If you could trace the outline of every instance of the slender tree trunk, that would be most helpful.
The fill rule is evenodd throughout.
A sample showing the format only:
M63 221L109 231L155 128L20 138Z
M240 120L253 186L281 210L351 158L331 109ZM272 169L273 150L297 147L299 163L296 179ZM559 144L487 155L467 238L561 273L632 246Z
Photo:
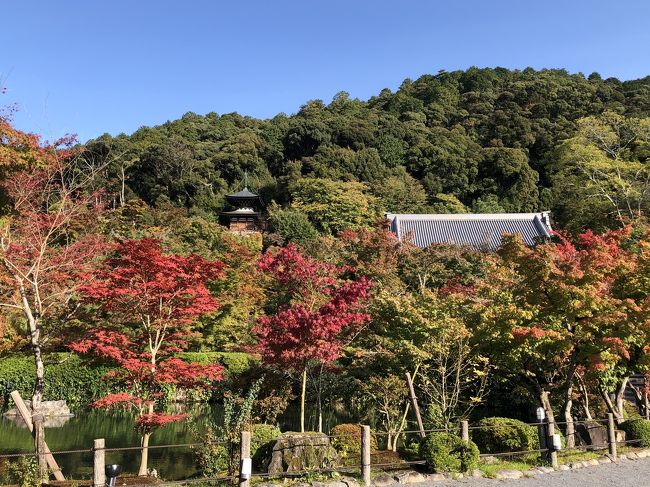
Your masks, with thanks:
M145 433L142 437L141 443L142 449L141 457L141 461L138 473L138 476L147 476L148 466L148 452L149 440L152 433Z
M148 468L148 451L149 441L151 434L149 431L142 436L141 445L142 446L141 461L138 473L138 476L147 476ZM148 414L154 414L154 407L153 403L148 405Z
M565 395L564 418L566 425L566 435L567 447L571 448L575 447L575 427L572 415L573 397L573 389L576 371L575 361L573 361L565 385Z
M589 398L587 389L583 379L580 375L576 375L577 383L578 381L578 386L582 400L580 401L586 420L593 420L590 410Z
M613 414L617 424L621 424L624 420L624 416L623 395L628 383L629 377L625 377L618 386L615 396L615 402L612 401L607 390L600 384L599 388L601 396L607 406L608 410Z
M573 403L572 398L573 387L571 386L567 389L566 394L567 394L564 411L564 417L566 424L566 435L567 448L571 448L575 447L575 427L572 415L572 407Z
M617 390L616 395L616 406L620 413L622 420L625 416L624 405L624 395L627 385L629 381L629 377L625 377L621 382Z
M305 432L305 400L306 394L307 372L307 368L305 365L302 375L301 395L300 412L300 424L301 432Z
M47 480L48 476L47 469L47 463L45 457L45 437L44 420L42 410L42 404L45 382L45 376L40 339L40 328L37 315L33 311L28 299L27 293L22 280L17 279L24 314L27 320L30 337L30 343L34 355L36 371L35 384L33 392L31 405L33 417L33 432L32 432L36 454L38 459L39 471L41 479Z
M125 203L125 169L123 164L121 167L121 179L120 200L120 207L124 207Z
M323 367L323 363L320 364L319 372L317 394L318 419L318 432L321 433L323 432L323 426L322 403L322 381Z

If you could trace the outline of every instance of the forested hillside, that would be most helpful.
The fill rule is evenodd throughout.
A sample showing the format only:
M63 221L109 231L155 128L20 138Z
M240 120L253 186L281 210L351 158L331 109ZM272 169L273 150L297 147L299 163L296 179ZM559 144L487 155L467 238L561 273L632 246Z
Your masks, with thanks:
M648 203L648 173L645 165L650 155L650 77L625 82L592 74L587 78L561 70L516 70L471 68L466 71L445 72L405 81L395 93L385 89L367 101L353 99L341 91L328 105L318 99L305 103L295 115L280 114L266 121L234 114L186 114L181 119L150 128L145 126L131 135L102 136L87 143L88 155L95 163L110 161L104 184L119 206L135 196L152 205L171 203L211 219L223 208L225 192L241 188L247 170L251 184L267 201L279 204L270 208L276 228L289 221L308 233L319 230L327 233L371 221L382 212L480 212L553 210L554 224L576 230L585 226L595 229L619 226L620 222L641 215ZM332 215L322 216L323 209L328 207Z
M645 220L650 204L650 79L622 82L555 71L468 70L405 81L396 94L386 90L364 103L339 93L331 103L309 102L294 115L258 120L235 114L185 115L181 120L115 137L106 135L81 146L69 138L50 144L15 128L10 117L0 114L0 194L4 200L0 222L0 404L5 406L16 387L35 404L62 397L76 404L133 408L143 450L139 472L146 475L149 436L166 424L184 419L186 414L171 414L170 401L183 397L241 406L236 428L248 421L274 426L297 399L300 428L324 430L324 412L343 411L351 421L371 423L386 439L382 446L412 459L408 444L397 439L411 427L405 371L415 377L415 389L427 428L454 430L461 418L477 419L490 415L527 418L538 405L562 418L568 446L576 442L573 419L590 420L611 412L620 427L631 415L623 400L630 376L644 374L646 382L635 389L635 414L650 417L650 228ZM506 236L498 252L488 253L452 245L402 246L381 223L381 212L531 211L551 208L555 226L570 230L529 248L518 235ZM261 235L238 235L217 222L228 192L242 189L245 173L267 203L271 227ZM240 436L225 414L199 442L229 441ZM72 351L74 372L57 366L60 357ZM219 453L201 466L226 470ZM45 435L44 422L35 420L35 446Z

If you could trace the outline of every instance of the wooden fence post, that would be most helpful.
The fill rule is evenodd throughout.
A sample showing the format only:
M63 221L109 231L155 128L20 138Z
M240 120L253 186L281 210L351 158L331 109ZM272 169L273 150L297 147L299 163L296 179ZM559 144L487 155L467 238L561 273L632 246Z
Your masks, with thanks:
M554 428L554 421L546 419L548 423L547 426L548 436L547 440L549 456L552 468L557 469L558 467L558 463L557 452L555 449L554 444L553 437L555 433Z
M410 373L406 372L405 374L407 381L410 393L411 399L419 428L421 437L424 438L426 435L421 417L416 395L415 394L413 383Z
M367 487L371 487L371 434L370 427L366 425L361 425L361 471L364 484Z
M461 420L461 439L465 442L469 442L469 425L467 420L463 420L462 422Z
M613 460L617 460L616 430L614 421L614 417L612 413L607 413L608 424L607 427L607 433L609 453Z
M252 468L250 455L251 433L247 431L241 431L240 458L239 487L249 487L250 485L251 470Z
M23 400L18 391L12 391L10 395L15 404L17 409L28 428L31 433L34 428L31 415L32 413ZM45 459L53 474L56 480L60 481L64 481L65 479L47 444L44 441L43 446L43 450Z
M103 439L95 439L93 446L93 487L104 487L106 481L105 472L105 440Z

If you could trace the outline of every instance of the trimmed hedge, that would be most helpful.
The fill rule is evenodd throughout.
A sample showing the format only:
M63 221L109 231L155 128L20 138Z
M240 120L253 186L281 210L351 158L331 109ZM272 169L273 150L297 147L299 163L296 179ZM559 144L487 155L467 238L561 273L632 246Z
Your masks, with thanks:
M344 423L333 427L330 432L332 446L338 452L341 462L345 464L350 463L354 463L360 458L361 452L361 426L358 424ZM376 436L371 433L371 451L376 451L378 448Z
M639 418L640 419L631 419L624 422L618 427L622 430L626 432L626 440L640 440L631 445L646 448L650 447L650 420L643 419Z
M113 391L110 383L104 380L105 374L113 368L108 365L96 365L75 354L61 352L44 355L46 382L43 400L54 400L65 399L71 407L87 404ZM14 390L18 390L25 400L31 398L35 381L35 366L33 357L29 355L16 355L0 359L0 409L9 408L9 395ZM249 368L257 359L247 353L227 352L184 352L179 354L182 359L205 364L212 363L220 363L226 367L227 374L240 374Z
M249 369L253 364L260 361L248 353L238 352L227 352L211 351L209 352L182 352L177 355L184 360L191 362L196 362L202 364L220 364L224 366L228 375L237 375L242 373Z
M472 439L477 445L481 453L502 453L520 451L526 451L538 449L539 441L537 431L533 426L528 425L521 421L515 419L499 417L490 417L479 420L478 424L479 428L472 432Z
M110 385L102 379L112 367L106 366L91 366L84 362L82 358L74 354L62 353L52 353L44 356L46 380L44 395L44 400L56 400L65 399L69 405L74 406L88 403L111 392ZM35 381L35 364L32 356L11 356L0 359L0 407L5 408L9 407L9 395L14 390L18 390L25 400L31 398Z
M420 456L426 460L428 466L435 472L466 472L474 468L478 465L479 457L479 450L477 446L473 441L465 442L458 436L450 433L432 433L422 440L419 450Z

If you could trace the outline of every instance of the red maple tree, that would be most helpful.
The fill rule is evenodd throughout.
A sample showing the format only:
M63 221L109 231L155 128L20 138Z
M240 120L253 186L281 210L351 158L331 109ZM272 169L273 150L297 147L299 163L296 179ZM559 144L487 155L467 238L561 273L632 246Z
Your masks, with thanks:
M124 240L115 247L116 256L106 260L105 265L94 274L95 282L82 290L88 302L95 303L116 328L101 327L91 332L88 337L71 345L72 349L80 353L90 353L119 365L111 375L127 392L111 394L95 402L94 407L122 406L135 408L138 413L136 424L142 436L142 457L139 475L146 475L147 469L149 438L155 429L165 424L183 419L187 415L179 414L169 415L155 409L166 385L175 385L181 388L210 387L213 381L221 380L223 369L220 365L206 365L184 362L176 354L186 348L192 336L190 325L197 318L216 309L218 304L206 284L221 277L223 264L218 261L208 261L199 256L165 255L156 239Z
M7 213L0 224L0 306L7 310L19 313L24 317L36 367L35 386L32 397L32 407L34 411L34 437L37 453L43 452L45 447L43 420L40 410L46 378L42 355L44 344L59 344L63 330L77 308L76 298L80 285L87 282L87 276L105 249L105 243L96 230L103 208L100 194L89 190L97 169L86 167L70 147L74 139L69 137L50 144L43 144L37 135L25 133L13 128L8 118L0 115L0 171L2 196L7 199ZM44 455L38 455L41 472L45 477L46 468Z
M309 363L330 363L339 357L344 343L344 335L355 332L369 319L369 315L363 312L362 305L369 295L371 283L368 279L346 280L342 278L349 269L322 262L302 254L295 245L291 244L274 252L266 253L260 260L258 266L270 279L270 313L259 318L253 330L258 339L258 349L265 361L302 373L301 404L301 431L305 430L304 422L307 369Z

